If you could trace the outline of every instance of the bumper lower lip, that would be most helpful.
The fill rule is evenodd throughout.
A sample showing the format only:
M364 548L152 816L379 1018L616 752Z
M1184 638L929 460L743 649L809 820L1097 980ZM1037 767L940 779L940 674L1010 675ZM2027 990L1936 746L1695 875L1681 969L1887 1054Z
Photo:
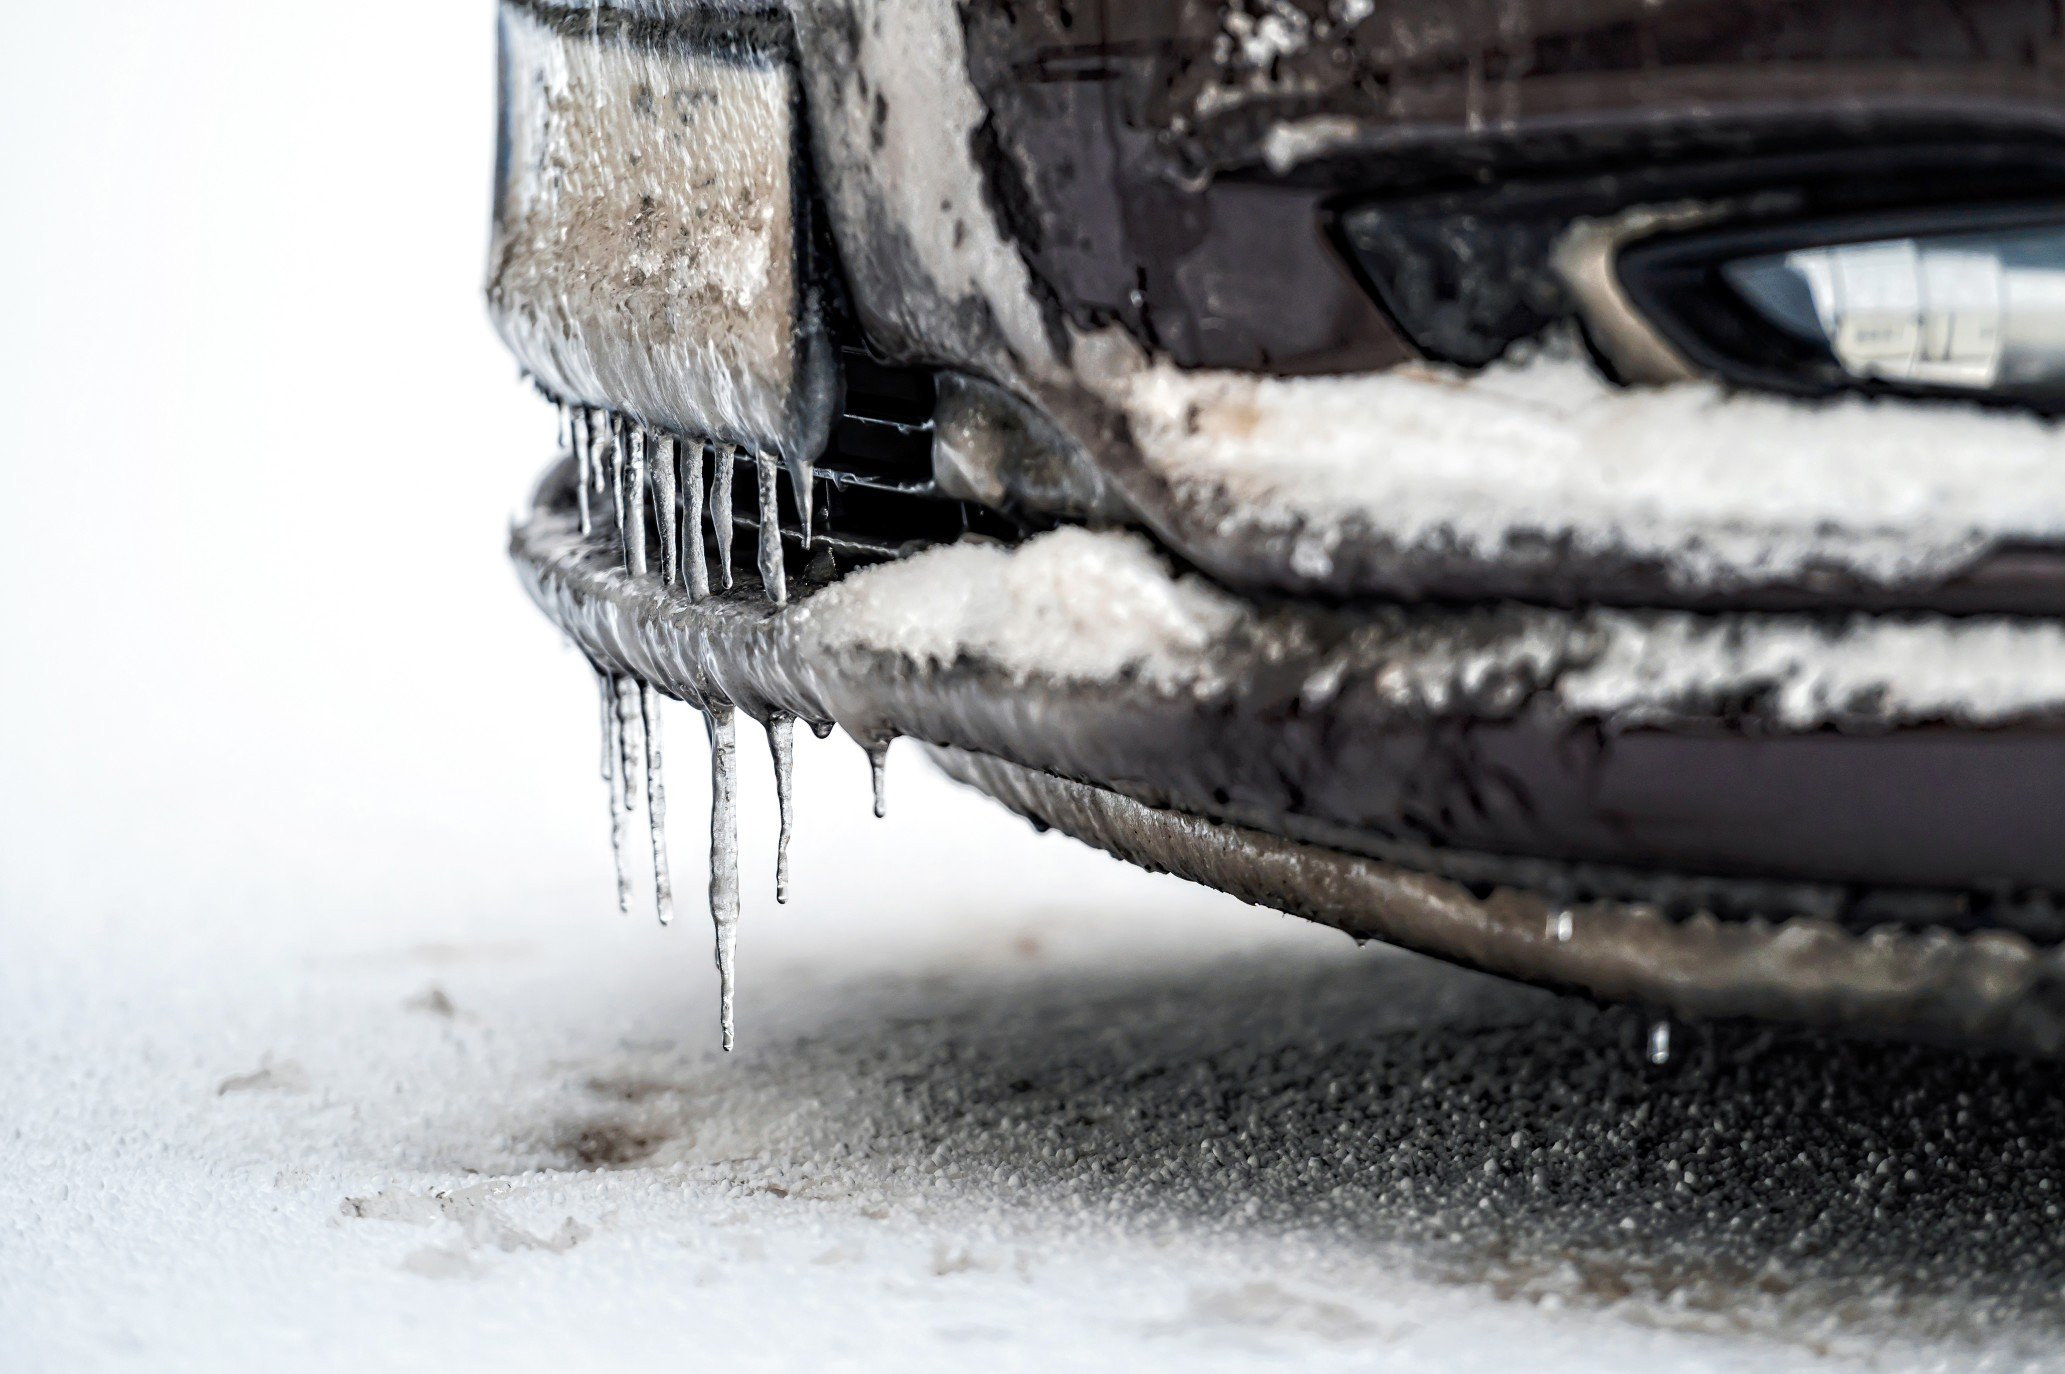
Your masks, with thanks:
M775 608L746 574L733 592L693 602L682 589L625 575L614 543L579 533L564 465L544 481L533 514L513 531L512 554L531 596L594 662L686 699L726 699L750 714L835 722L866 742L902 735L1105 787L1134 801L1448 879L1477 892L1523 888L1555 903L1633 903L1673 918L1808 916L1857 933L1889 924L2052 944L2064 933L2065 861L2053 818L2065 814L2065 630L2029 623L1918 619L1838 627L1797 617L1567 612L1530 608L1340 610L1243 602L1168 572L1137 537L1069 532L1101 548L1136 549L1153 573L1124 587L1011 584L1013 553L981 554L1004 581L927 586L916 562L865 571L827 587L792 578L790 606ZM1056 617L1083 603L1128 621L1141 644L1089 670L954 637L954 604L1009 601L1037 624L1044 595ZM1967 695L1956 664L1986 653L2014 662L2009 695ZM855 605L887 573L903 579L897 597L856 616ZM935 621L916 646L880 627Z
M1344 930L1355 938L1381 940L1495 973L1697 1017L1750 1017L1836 1027L1850 1031L2056 1055L2065 1044L2065 957L2018 937L1885 929L1865 935L1815 916L1741 923L1703 915L1679 920L1641 902L1561 907L1532 892L1508 888L1480 894L1461 884L1393 865L1142 804L1115 792L964 751L934 748L933 757L951 777L988 793L1018 813L1141 866L1171 873Z

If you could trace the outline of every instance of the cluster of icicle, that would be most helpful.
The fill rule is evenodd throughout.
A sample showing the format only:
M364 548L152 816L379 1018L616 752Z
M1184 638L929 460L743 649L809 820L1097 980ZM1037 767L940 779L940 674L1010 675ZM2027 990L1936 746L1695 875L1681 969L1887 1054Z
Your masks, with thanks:
M560 405L560 442L576 459L580 531L586 537L606 522L620 541L625 572L634 579L653 576L699 600L712 594L711 563L706 555L705 522L715 543L715 568L724 588L732 586L733 474L740 450L731 445L657 434L601 410ZM662 770L659 693L647 682L597 666L603 734L601 772L609 787L618 907L628 914L632 884L626 861L630 821L642 798L648 821L657 916L663 926L673 919L673 893L667 853L665 789ZM720 985L723 1046L729 1051L734 1043L735 951L740 902L737 847L736 711L730 702L707 698L690 703L703 712L711 743L712 791L709 897ZM756 453L760 578L767 595L778 606L788 600L778 512L779 461ZM791 818L794 717L779 714L768 722L780 811L776 900L787 901ZM810 479L807 468L791 473L806 546L811 540ZM877 815L881 812L880 768L877 756Z

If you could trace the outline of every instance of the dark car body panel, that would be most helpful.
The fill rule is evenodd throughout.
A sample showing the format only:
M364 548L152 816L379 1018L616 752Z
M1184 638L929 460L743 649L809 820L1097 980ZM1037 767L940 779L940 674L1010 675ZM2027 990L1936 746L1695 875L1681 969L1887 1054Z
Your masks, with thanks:
M1637 168L1683 167L1688 184L1705 168L1754 154L1989 142L2057 148L2065 138L2065 19L2052 0L1794 0L1790 3L1617 0L1396 0L1344 24L1324 2L1231 8L1204 0L1040 0L1026 4L965 6L970 72L993 117L991 174L1005 222L1062 310L1085 327L1113 321L1185 365L1334 373L1380 366L1409 350L1349 274L1304 243L1342 196L1427 194L1520 177L1603 177L1599 201L1630 195L1613 183ZM1300 42L1263 62L1243 62L1226 32L1227 10L1305 16ZM1883 202L1942 194L1943 184L1890 181L1846 189ZM1311 161L1272 156L1271 141L1302 125L1318 131Z

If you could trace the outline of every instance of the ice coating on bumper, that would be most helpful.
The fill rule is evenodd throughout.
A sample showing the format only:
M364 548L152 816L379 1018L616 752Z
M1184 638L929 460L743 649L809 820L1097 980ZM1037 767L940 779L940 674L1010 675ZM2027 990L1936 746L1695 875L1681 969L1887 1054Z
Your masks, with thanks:
M1782 730L1939 724L2002 726L2065 718L2065 625L2026 619L1743 614L1720 620L1688 613L1615 610L1381 608L1362 614L1246 603L1194 574L1177 573L1142 535L1064 527L1010 547L967 541L854 573L775 608L754 587L699 603L650 579L632 579L563 512L545 509L515 532L515 556L535 599L585 645L604 646L619 665L679 695L728 697L762 716L779 711L816 721L835 720L860 736L917 732L883 717L848 680L848 664L893 659L915 672L975 667L1021 686L1094 684L1209 700L1231 690L1261 664L1294 665L1314 706L1354 685L1367 686L1403 717L1515 714L1521 707L1616 724L1712 716L1718 703L1754 702L1756 719Z
M829 424L833 377L807 282L802 279L793 162L794 67L784 54L747 39L721 44L619 25L588 32L574 16L535 13L514 0L502 6L502 154L487 294L495 325L518 358L554 396L628 413L652 428L727 439L801 460L817 453Z

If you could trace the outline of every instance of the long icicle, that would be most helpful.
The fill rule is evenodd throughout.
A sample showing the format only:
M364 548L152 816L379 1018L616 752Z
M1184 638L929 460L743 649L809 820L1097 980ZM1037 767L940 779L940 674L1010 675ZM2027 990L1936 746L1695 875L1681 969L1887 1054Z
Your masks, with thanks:
M736 936L739 914L736 793L736 728L734 708L730 703L710 701L706 710L711 744L712 792L709 900L715 936L715 957L720 980L722 1046L728 1053L734 1046Z
M602 746L600 764L600 778L614 787L616 775L615 756L618 749L616 738L616 718L614 677L598 667L595 671L600 698L602 734Z
M595 671L600 700L601 722L601 744L600 775L608 790L612 858L620 908L628 905L626 874L623 859L624 804L620 771L622 745L618 698L618 678L597 667Z
M649 569L647 534L647 484L646 437L644 431L628 424L623 442L628 454L624 470L625 569L633 577L644 577Z
M679 481L684 507L680 529L682 544L680 557L691 599L700 600L710 595L710 582L703 535L705 472L708 445L702 440L689 440L679 447L680 468Z
M608 489L607 476L598 444L606 435L606 413L592 407L584 407L582 413L590 454L591 495L598 498L607 495Z
M591 494L593 453L592 434L587 408L583 407L573 414L571 421L572 440L577 472L577 496L580 533L585 537L592 533L593 525L591 505Z
M728 590L733 584L732 566L733 518L732 483L737 450L733 445L722 443L716 445L715 464L709 514L720 567L721 585Z
M663 771L658 693L650 685L640 682L637 689L644 742L644 762L648 824L652 855L657 919L662 926L670 925L673 918L673 895L666 834L666 801Z
M613 416L606 421L605 437L609 487L621 557L628 548L628 528L625 500L625 470L626 458L621 421Z
M778 492L779 472L777 460L771 455L760 453L754 455L757 482L758 548L758 569L765 593L776 606L786 605L788 599L779 520Z
M677 485L677 442L671 437L652 436L647 442L652 491L658 526L660 575L664 584L671 586L678 582L679 556Z
M555 408L557 460L569 457L577 457L571 409L566 403L555 399L553 403ZM577 472L581 471L577 460Z
M768 721L767 732L772 756L778 800L779 826L776 871L776 898L778 903L786 903L788 898L790 864L789 859L792 828L794 741L795 716L778 712Z
M611 676L612 702L616 749L615 780L612 791L612 847L617 884L617 900L620 913L628 916L630 909L631 885L626 859L629 823L638 795L637 758L643 751L642 731L636 712L636 698L633 680L623 676Z

